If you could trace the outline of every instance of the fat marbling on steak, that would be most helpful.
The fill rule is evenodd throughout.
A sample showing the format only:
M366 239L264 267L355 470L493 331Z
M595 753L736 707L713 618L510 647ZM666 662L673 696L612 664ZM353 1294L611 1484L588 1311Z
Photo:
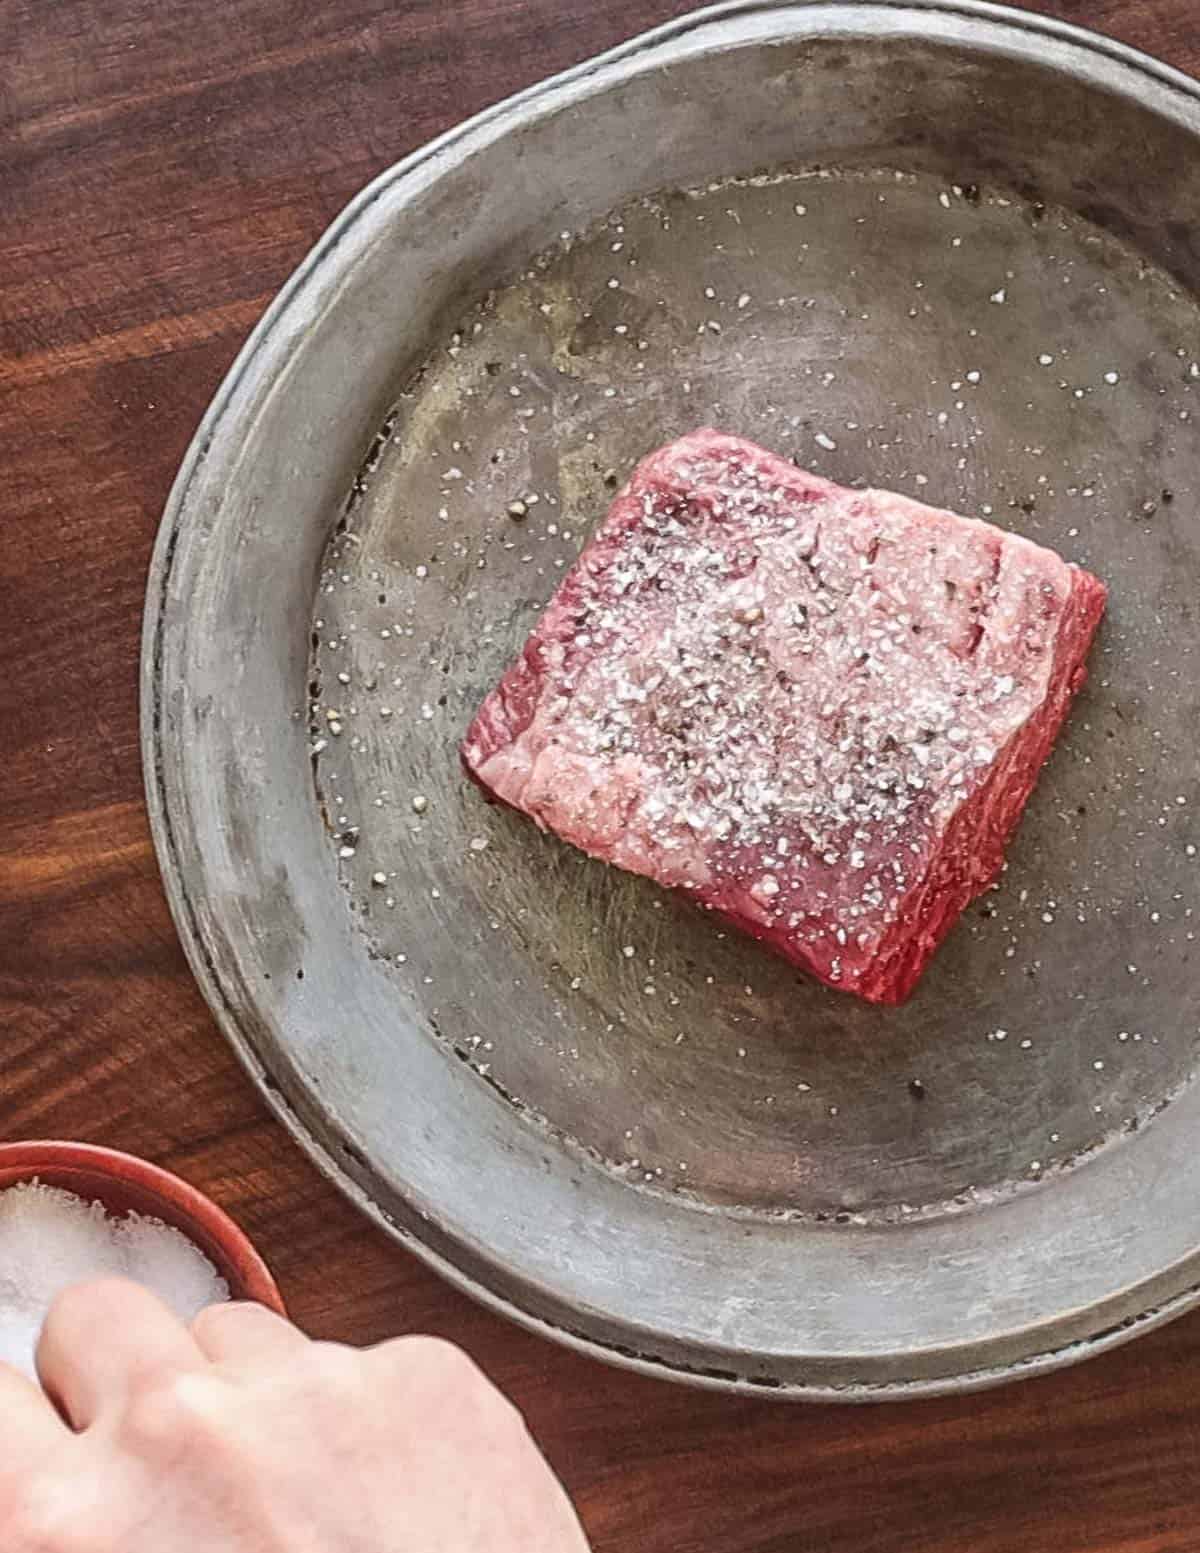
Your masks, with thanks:
M991 880L1084 673L1084 658L1105 605L1106 589L1095 577L1026 539L892 493L840 488L743 439L702 429L644 458L546 609L518 659L483 703L462 745L466 768L486 790L593 856L683 891L825 982L881 1004L903 1001L962 910Z

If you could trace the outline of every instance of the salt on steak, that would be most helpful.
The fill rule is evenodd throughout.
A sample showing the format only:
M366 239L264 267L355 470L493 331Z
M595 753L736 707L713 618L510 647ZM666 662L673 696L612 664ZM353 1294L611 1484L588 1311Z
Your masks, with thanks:
M989 884L1085 671L1084 660L1107 599L1100 580L1026 539L892 493L843 489L745 440L705 428L645 457L546 609L521 654L483 703L462 744L465 766L486 791L598 858L683 891L828 984L882 1004L903 1001L964 907Z

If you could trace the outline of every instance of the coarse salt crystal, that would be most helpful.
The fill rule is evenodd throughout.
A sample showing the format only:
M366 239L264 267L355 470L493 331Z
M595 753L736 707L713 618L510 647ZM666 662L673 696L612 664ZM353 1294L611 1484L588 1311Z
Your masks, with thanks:
M35 1379L34 1355L44 1319L56 1296L70 1285L105 1275L132 1279L158 1295L182 1320L190 1320L204 1307L230 1299L229 1287L199 1248L181 1232L159 1220L131 1213L123 1218L109 1217L101 1204L87 1201L69 1192L36 1181L18 1184L0 1194L0 1358Z

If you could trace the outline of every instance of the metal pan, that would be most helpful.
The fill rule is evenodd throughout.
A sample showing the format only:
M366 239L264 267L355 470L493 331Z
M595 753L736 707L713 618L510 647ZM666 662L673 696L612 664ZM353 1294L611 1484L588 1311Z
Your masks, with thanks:
M168 891L193 967L226 1033L284 1122L351 1199L458 1283L524 1322L600 1356L693 1382L848 1400L962 1389L1076 1360L1188 1307L1200 1286L1195 908L1200 839L1197 476L1200 105L1195 84L1141 56L1070 28L982 4L736 4L688 17L496 108L384 174L339 218L255 331L202 425L169 502L149 586L143 680L148 798ZM456 742L625 472L650 446L704 422L749 435L841 480L891 486L1011 526L1086 563L1109 581L1113 602L1087 689L1030 806L999 890L968 913L906 1009L884 1012L825 991L655 888L591 862L489 805L460 775Z

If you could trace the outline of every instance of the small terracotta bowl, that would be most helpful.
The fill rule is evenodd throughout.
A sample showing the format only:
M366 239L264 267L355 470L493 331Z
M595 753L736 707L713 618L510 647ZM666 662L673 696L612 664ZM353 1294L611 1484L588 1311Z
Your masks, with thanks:
M0 1142L0 1189L34 1178L48 1185L66 1189L87 1200L99 1200L113 1216L132 1211L157 1218L181 1231L208 1256L229 1286L233 1299L256 1301L282 1315L287 1313L269 1270L243 1231L212 1201L178 1177L142 1159L106 1147L63 1141Z

